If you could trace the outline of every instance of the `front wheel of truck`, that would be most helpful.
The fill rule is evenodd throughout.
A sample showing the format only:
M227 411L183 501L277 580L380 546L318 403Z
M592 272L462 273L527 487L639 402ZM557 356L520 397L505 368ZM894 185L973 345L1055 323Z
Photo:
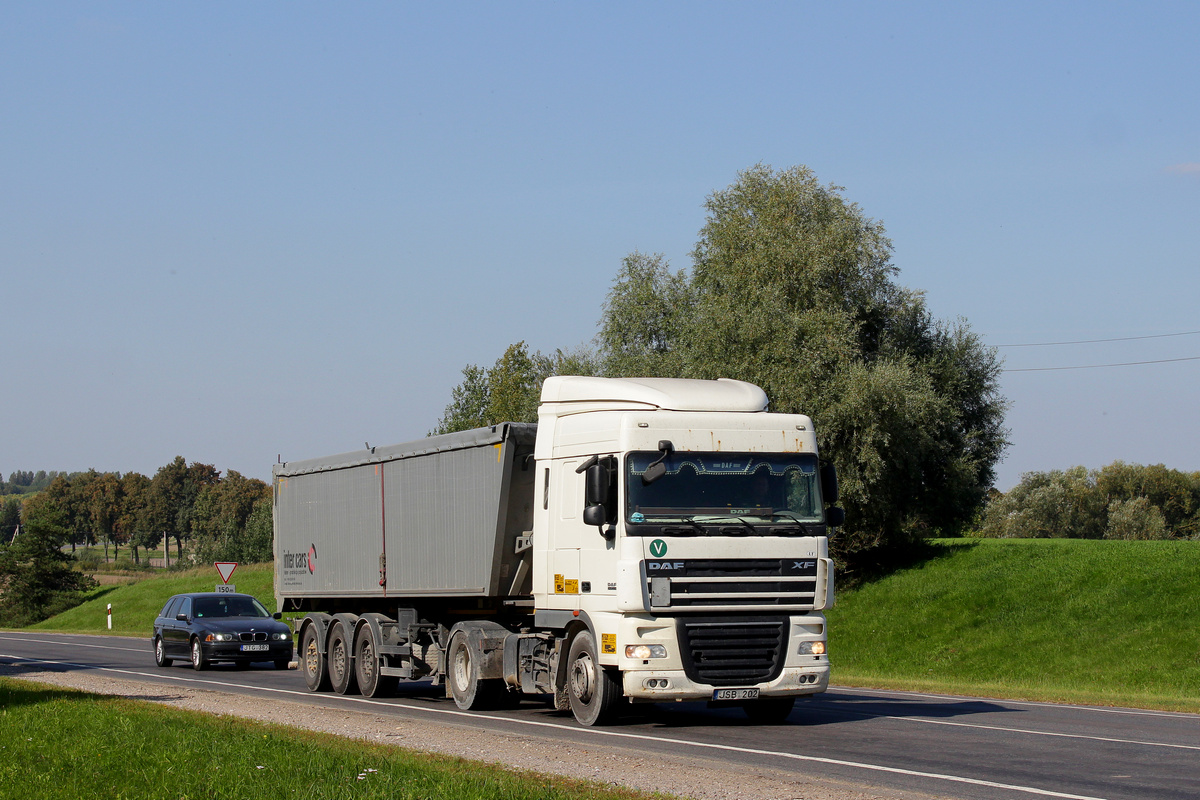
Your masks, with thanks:
M577 721L584 726L602 725L616 718L624 701L620 679L616 671L603 668L600 664L594 638L590 631L583 631L575 637L569 650L567 684L570 708Z

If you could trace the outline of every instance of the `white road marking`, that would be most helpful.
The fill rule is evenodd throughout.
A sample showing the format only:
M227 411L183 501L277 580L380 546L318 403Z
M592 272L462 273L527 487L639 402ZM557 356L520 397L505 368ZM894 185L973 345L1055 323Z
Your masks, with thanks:
M927 699L1002 703L1007 706L1025 706L1052 709L1066 709L1120 715L1163 717L1191 719L1200 719L1200 715L1190 713L1123 708L1029 701L1024 701L995 698L937 694L895 690L880 690L852 687L830 687L829 694L864 694L888 697L913 697Z
M491 720L508 724L567 731L577 734L654 742L666 742L686 747L756 755L798 761L823 764L1000 789L1065 800L1107 800L1099 797L1079 795L1038 788L945 774L903 769L889 766L723 744L697 742L660 736L566 725L535 720L527 720L463 711L456 709L433 708L403 703L385 703L368 698L337 695L326 695L321 698L376 706L390 706L401 705L407 709L442 715ZM0 654L4 657L32 663L41 663L151 678L162 678L163 674L116 668L97 667L77 663ZM186 678L173 675L172 679L185 682L246 689L312 698L313 693L267 687L248 687L244 685L196 678Z

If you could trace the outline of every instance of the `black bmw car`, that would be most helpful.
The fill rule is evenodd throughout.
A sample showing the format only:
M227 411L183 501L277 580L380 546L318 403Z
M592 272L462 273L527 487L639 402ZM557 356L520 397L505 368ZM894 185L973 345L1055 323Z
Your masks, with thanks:
M172 596L167 602L154 622L152 638L156 662L161 667L168 667L174 659L189 659L194 669L202 670L214 662L233 662L241 667L254 662L273 662L276 669L287 669L293 657L293 638L289 627L281 621L279 613L271 614L254 596L232 593L191 593Z

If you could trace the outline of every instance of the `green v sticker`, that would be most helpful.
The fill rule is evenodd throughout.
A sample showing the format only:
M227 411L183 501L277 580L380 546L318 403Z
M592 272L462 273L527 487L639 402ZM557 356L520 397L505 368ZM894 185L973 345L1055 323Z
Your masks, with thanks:
M656 558L660 558L666 555L667 551L667 543L661 539L655 539L650 543L649 548L650 554Z

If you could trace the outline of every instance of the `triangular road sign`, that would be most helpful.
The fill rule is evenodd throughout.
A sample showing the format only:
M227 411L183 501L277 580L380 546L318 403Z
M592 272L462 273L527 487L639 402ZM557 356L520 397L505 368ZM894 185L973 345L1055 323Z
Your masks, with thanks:
M213 562L218 571L222 579L223 583L228 583L230 577L238 565L238 562Z

